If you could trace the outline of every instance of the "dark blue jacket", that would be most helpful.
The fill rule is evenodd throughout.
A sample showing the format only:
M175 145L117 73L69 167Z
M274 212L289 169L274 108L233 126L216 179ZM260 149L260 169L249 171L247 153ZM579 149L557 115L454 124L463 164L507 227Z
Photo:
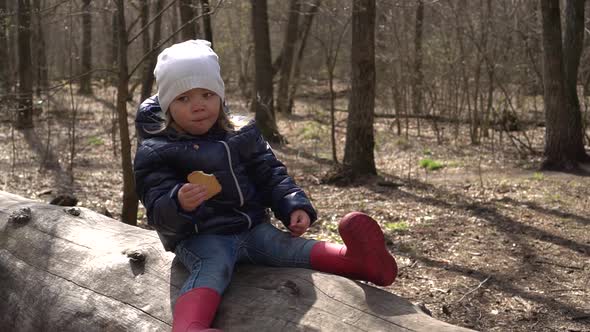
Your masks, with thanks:
M141 103L136 116L136 126L139 144L134 163L134 169L137 192L147 211L148 223L155 228L166 250L173 251L179 241L195 233L220 234L230 234L244 231L270 219L268 208L272 209L276 218L288 226L291 212L297 209L304 209L309 215L312 222L316 220L316 212L303 190L299 188L288 174L285 165L278 160L256 126L253 122L234 132L226 132L214 126L206 135L194 136L179 133L170 127L159 133L152 133L162 126L163 120L157 97L152 97ZM190 212L184 211L180 206L177 196L178 191L183 184L187 182L187 175L196 170L215 175L221 185L223 191Z

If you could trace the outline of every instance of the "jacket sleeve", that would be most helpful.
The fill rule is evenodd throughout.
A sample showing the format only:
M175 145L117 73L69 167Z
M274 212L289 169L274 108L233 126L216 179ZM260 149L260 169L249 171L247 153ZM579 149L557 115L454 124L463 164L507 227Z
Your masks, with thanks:
M258 129L254 127L252 137L254 142L249 142L250 146L250 152L246 162L246 166L249 176L254 182L262 197L262 201L266 206L270 206L275 215L284 225L288 227L290 223L290 216L293 211L299 209L305 210L308 214L312 224L317 218L317 213L304 191L300 188L288 174L286 166L280 161L276 157L267 141L263 138Z
M148 146L141 144L137 151L134 163L134 170L136 185L136 191L141 201L147 210L148 224L152 225L156 230L165 234L191 232L195 232L194 225L199 218L199 213L202 209L202 206L191 212L186 212L180 207L177 196L178 191L184 183L183 179L177 178L176 172L164 162L158 153Z

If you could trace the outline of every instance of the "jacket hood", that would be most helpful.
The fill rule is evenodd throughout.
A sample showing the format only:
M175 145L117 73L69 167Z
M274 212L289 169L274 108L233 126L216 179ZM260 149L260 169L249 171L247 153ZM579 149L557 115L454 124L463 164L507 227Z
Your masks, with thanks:
M175 130L169 127L162 130L165 125L165 115L160 106L157 95L148 98L142 102L138 109L136 114L135 125L139 142L152 137L163 136L171 136L169 135L177 136L178 134Z

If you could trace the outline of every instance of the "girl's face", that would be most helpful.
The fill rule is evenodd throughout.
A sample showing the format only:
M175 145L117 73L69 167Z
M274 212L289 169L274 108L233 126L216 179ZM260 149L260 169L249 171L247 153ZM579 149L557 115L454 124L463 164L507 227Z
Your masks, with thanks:
M184 131L193 135L201 135L206 134L209 130L217 121L221 107L221 100L219 96L210 90L199 88L194 88L179 95L173 100L169 107L169 111L174 123Z

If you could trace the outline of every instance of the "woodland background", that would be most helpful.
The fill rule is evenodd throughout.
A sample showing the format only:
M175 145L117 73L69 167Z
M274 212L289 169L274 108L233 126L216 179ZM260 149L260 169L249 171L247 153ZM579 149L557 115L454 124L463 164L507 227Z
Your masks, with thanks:
M252 115L300 185L308 191L321 215L308 236L338 241L334 225L349 210L362 210L374 216L387 231L388 244L400 263L400 278L388 290L423 304L440 320L481 330L590 330L590 297L588 293L590 240L587 121L590 90L587 1L529 0L398 0L291 0L287 1L107 0L0 0L0 167L0 189L48 201L70 200L138 226L149 228L135 194L131 166L136 143L133 120L138 104L156 91L152 73L157 54L166 46L191 38L209 39L219 56L231 111Z

